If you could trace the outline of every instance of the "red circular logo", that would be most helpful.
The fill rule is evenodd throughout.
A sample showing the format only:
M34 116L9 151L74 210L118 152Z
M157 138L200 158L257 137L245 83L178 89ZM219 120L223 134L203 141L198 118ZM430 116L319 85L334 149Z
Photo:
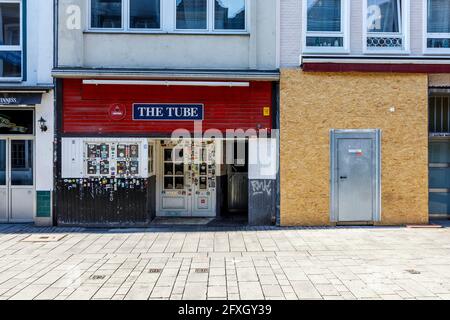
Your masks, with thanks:
M109 115L112 120L122 120L125 118L126 114L126 109L124 105L122 104L112 104L109 109Z

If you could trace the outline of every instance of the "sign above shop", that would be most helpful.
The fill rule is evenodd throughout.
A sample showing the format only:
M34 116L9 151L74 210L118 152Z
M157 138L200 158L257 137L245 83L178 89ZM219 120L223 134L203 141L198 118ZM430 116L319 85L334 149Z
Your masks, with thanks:
M193 120L199 121L203 120L204 114L204 108L203 104L148 104L140 103L138 104L133 104L133 120L155 120L178 121L195 121Z
M18 93L4 92L0 92L0 105L32 105L41 104L42 97L42 93Z

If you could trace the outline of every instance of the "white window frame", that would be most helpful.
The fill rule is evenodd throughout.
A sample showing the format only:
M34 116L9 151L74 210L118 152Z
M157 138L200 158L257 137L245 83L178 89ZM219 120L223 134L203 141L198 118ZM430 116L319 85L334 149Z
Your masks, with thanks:
M367 10L368 2L367 0L363 0L363 52L366 54L410 54L410 0L397 0L398 3L401 4L400 20L401 22L400 27L401 29L399 33L376 33L378 32L369 33L367 30ZM367 47L367 37L372 34L375 36L383 36L388 37L393 36L402 38L403 47L402 49L392 48L385 48Z
M122 0L122 16L121 18L122 28L95 28L91 27L91 0L87 0L87 32L116 33L157 33L196 34L249 34L250 18L250 6L251 0L245 0L245 29L239 30L215 29L214 25L215 9L215 0L207 0L207 29L176 29L176 0L161 0L160 9L160 29L146 29L130 28L130 21L129 12L130 4L130 0Z
M20 0L0 0L0 3L18 3L20 7L20 38L19 45L0 45L0 51L20 51L21 53L21 73L20 77L0 77L0 82L18 82L22 81L24 73L23 66L24 68L24 64L23 43L23 26L24 28L23 19L24 19L23 14L23 8L22 1Z
M450 53L450 48L428 48L428 38L446 38L450 39L450 33L428 33L428 2L427 0L423 0L423 52L424 54L433 55L449 55Z
M302 31L302 53L321 54L325 53L340 54L338 53L344 54L349 53L350 48L349 41L350 19L350 0L341 0L341 32L316 32L318 31L310 32L307 31L307 0L302 0ZM343 47L310 47L306 46L306 41L307 37L343 37Z

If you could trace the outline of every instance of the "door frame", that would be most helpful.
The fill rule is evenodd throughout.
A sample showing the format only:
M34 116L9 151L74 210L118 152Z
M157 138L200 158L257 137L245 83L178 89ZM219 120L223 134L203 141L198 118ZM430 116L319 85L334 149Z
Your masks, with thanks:
M367 222L377 222L381 221L381 129L331 129L330 132L330 208L330 221L334 223L339 223L339 204L338 167L337 169L338 163L337 159L338 155L337 148L337 140L343 138L352 139L356 138L367 139L372 139L374 143L373 168L373 191L374 211L372 214L372 221Z
M8 223L10 220L10 211L11 213L10 206L10 186L9 188L10 182L10 157L9 155L10 151L10 147L9 138L7 137L0 136L0 140L5 141L5 166L6 164L5 171L5 185L0 185L0 188L5 190L6 194L6 220L0 219L0 223Z
M36 163L36 140L34 135L0 135L0 140L6 140L6 184L5 186L7 194L7 221L0 221L0 223L18 223L33 222L36 210L36 170L37 172ZM13 219L11 215L12 215L12 203L11 180L11 140L21 140L32 141L32 145L33 149L32 151L33 171L33 186L16 186L17 189L33 188L32 197L32 217L29 219Z

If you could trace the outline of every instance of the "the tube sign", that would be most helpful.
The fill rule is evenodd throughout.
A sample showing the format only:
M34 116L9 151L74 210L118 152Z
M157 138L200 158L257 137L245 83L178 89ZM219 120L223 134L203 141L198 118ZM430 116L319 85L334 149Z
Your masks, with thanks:
M153 104L137 103L133 105L133 120L139 121L140 120L148 120L153 121L157 120L176 121L199 121L203 120L204 114L204 108L203 104Z

